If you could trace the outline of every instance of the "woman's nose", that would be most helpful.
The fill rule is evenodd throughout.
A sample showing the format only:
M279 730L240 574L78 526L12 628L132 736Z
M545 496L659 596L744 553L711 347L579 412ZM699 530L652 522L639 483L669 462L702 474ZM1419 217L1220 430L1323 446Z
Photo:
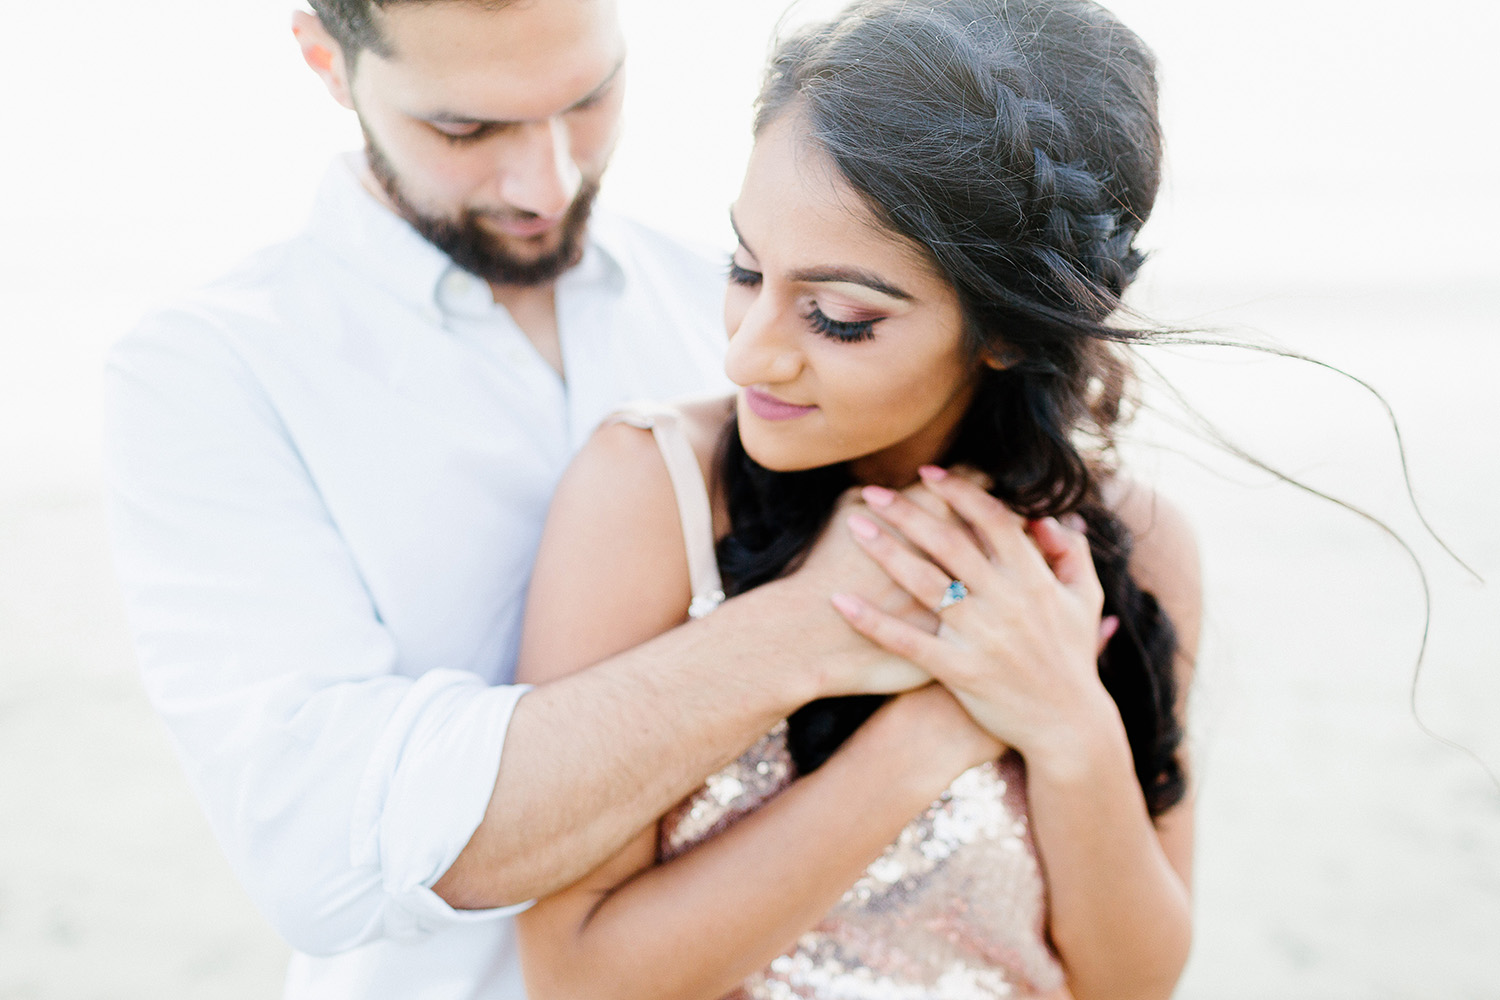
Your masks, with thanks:
M774 384L790 382L800 374L804 362L798 342L799 329L793 325L797 319L789 310L780 310L769 296L761 293L744 313L736 328L729 330L729 342L725 360L725 374L738 385Z

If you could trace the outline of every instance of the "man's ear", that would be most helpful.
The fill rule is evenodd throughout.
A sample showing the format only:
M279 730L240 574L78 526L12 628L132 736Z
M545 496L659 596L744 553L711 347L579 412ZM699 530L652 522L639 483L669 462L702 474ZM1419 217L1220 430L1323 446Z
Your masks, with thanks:
M353 111L354 106L351 94L348 68L342 48L332 37L314 14L299 10L292 13L292 31L301 51L305 63L319 76L330 94L340 105Z

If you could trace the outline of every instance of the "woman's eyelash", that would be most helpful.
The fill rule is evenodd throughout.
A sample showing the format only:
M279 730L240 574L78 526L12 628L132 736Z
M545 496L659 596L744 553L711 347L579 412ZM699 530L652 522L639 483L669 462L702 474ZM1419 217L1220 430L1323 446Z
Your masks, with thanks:
M873 329L877 320L853 321L842 321L831 319L814 305L803 317L815 332L841 342L852 343L864 341L873 337ZM727 269L728 280L733 284L745 287L758 287L762 280L762 275L740 265L731 258L728 262Z
M840 321L829 318L821 310L814 306L804 317L815 331L838 341L849 343L865 341L873 337L873 330L876 320L854 321Z
M759 285L761 278L760 273L741 267L732 258L728 263L727 272L729 281L737 285L748 287L753 287Z

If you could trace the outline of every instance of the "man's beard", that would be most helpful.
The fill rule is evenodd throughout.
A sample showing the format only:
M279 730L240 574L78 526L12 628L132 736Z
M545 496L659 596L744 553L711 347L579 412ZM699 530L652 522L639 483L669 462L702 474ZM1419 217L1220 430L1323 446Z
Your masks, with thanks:
M405 195L390 163L366 129L365 136L367 161L372 174L397 212L423 237L450 257L459 267L496 285L534 286L549 283L578 263L582 255L584 237L593 202L599 190L598 178L585 178L558 226L559 238L556 248L537 256L520 257L508 250L496 235L484 229L480 223L484 213L466 209L456 219L425 214L415 207Z

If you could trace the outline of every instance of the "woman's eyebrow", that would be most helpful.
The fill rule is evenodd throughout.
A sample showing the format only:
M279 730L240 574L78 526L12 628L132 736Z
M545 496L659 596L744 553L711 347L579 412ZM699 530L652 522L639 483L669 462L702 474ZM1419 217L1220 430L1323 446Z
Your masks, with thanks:
M886 282L872 272L849 266L831 265L792 271L788 276L791 280L806 283L821 283L830 282L858 284L900 301L912 301L915 296ZM754 250L748 245L740 232L731 208L730 223L739 244L754 257Z
M788 276L791 280L807 283L833 282L858 284L899 300L908 301L914 299L911 294L887 283L872 273L858 268L836 265L791 271Z
M753 249L751 249L740 231L735 218L732 205L729 211L729 221L734 234L741 247L742 247L753 256L755 256Z

